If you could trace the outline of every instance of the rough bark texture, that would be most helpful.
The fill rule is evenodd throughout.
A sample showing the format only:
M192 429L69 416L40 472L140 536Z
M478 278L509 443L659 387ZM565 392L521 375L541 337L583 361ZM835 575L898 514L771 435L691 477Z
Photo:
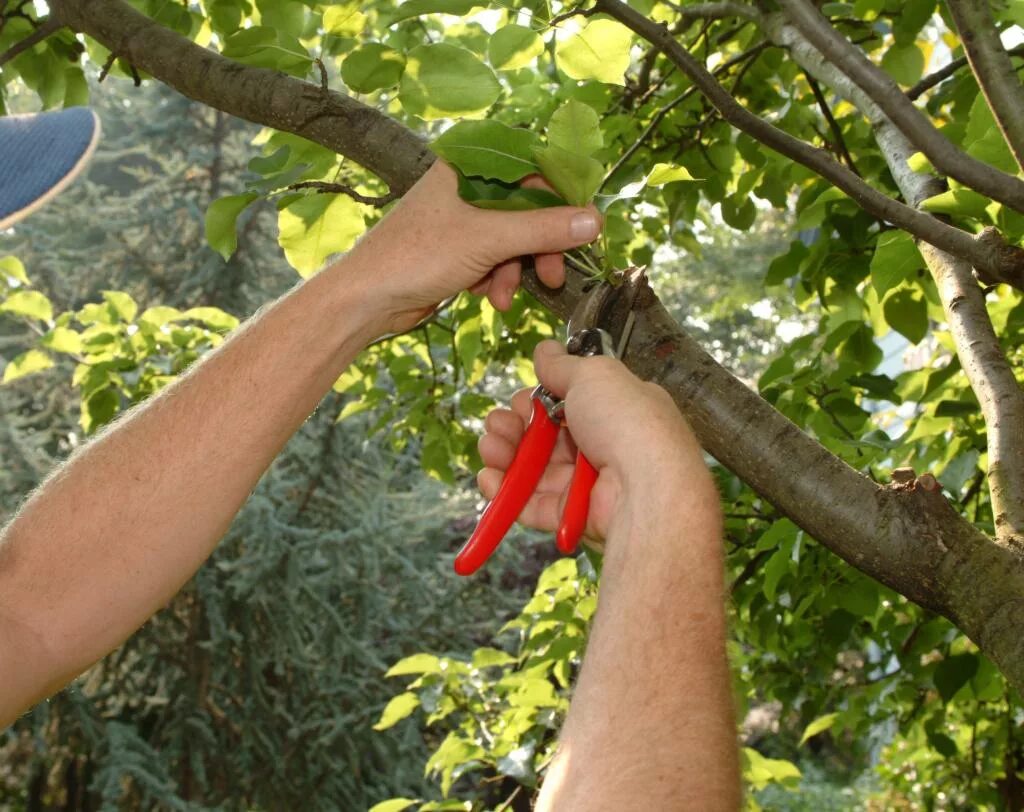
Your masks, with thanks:
M665 386L689 420L704 447L820 542L862 571L926 607L949 617L991 657L1018 689L1024 689L1024 638L1018 632L1024 622L1024 567L1012 549L995 544L950 508L931 476L892 486L877 486L815 442L713 360L674 322L649 290L637 301L637 318L626 362L636 373ZM272 71L243 67L213 54L158 26L118 0L51 0L51 8L69 25L88 34L161 81L195 99L234 115L301 135L352 158L384 178L395 192L407 189L431 162L421 139L387 117L352 100ZM567 319L580 295L583 277L572 273L564 289L554 292L529 279L526 286L550 309Z

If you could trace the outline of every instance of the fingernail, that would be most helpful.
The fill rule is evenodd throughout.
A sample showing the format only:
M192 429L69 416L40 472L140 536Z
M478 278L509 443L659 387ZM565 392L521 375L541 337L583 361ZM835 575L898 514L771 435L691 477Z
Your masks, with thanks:
M570 225L570 234L573 240L584 242L589 242L597 237L599 230L599 226L597 216L592 212L582 212L573 216Z

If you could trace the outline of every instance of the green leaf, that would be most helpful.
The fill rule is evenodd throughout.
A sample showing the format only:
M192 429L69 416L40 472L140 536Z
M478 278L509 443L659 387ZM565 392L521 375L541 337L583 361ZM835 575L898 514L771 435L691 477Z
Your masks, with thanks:
M440 118L465 116L482 112L491 106L501 94L501 86L492 70L468 50L445 43L419 46L409 52L407 65L400 84L399 99L407 112L427 120Z
M213 202L207 209L205 220L205 233L208 244L221 255L225 261L229 260L237 248L236 222L238 217L244 209L258 197L254 192L223 197Z
M419 803L419 799L398 798L394 798L376 804L368 810L371 812L401 812L414 804Z
M891 327L905 337L913 344L918 344L928 333L929 326L926 302L908 290L900 290L895 293L884 302L883 310L886 321Z
M80 334L75 331L65 327L56 327L43 338L41 343L48 348L56 352L71 354L79 354L82 350L82 342Z
M604 176L604 167L600 162L591 157L570 152L555 146L549 146L541 149L534 148L534 155L543 175L561 196L571 204L577 206L586 206L602 183Z
M632 43L632 32L620 23L604 19L598 19L590 22L580 31L559 42L556 47L557 64L570 78L578 80L594 80L608 84L625 85L624 75L630 64L630 51Z
M378 722L373 725L373 729L379 731L388 729L407 717L421 704L415 692L406 692L392 698L384 709Z
M530 65L544 50L543 40L533 29L519 25L508 25L497 30L492 36L488 45L488 57L491 64L496 70L516 70Z
M400 81L406 65L405 55L380 43L370 43L350 53L341 65L341 77L349 88L359 93L368 93L382 89L396 86Z
M918 207L926 212L956 215L970 217L977 219L985 219L987 214L986 209L992 203L990 199L972 190L964 188L955 188L926 199Z
M279 70L294 76L303 77L307 74L312 64L312 58L297 38L284 31L268 26L255 26L239 30L227 37L222 50L223 55L247 65Z
M279 212L279 242L289 263L303 276L308 276L319 270L330 255L348 250L365 230L363 213L366 208L346 195L316 194L303 197L290 204Z
M977 655L966 653L947 657L937 665L933 677L934 683L944 702L948 703L963 686L973 677L979 666L979 661Z
M506 652L499 649L489 648L486 647L474 650L471 663L473 668L480 669L491 667L509 665L517 662L516 658Z
M418 653L402 659L396 663L386 672L385 677L390 677L431 673L439 673L442 669L441 660L434 655L423 653Z
M838 717L838 713L830 713L819 717L811 722L806 728L799 742L800 747L811 738L831 728Z
M32 349L18 356L7 364L5 368L2 383L6 384L19 378L48 369L54 365L53 358L40 350Z
M28 286L30 282L22 263L18 258L9 255L0 259L0 273L7 278L8 284L13 280Z
M210 328L219 331L230 331L239 325L239 319L217 308L211 307L195 307L184 312L181 318L200 321Z
M52 321L53 315L53 309L50 301L42 292L31 290L19 290L9 295L0 305L0 312L37 319L46 322Z
M646 180L647 185L657 187L663 186L670 183L682 181L691 181L696 182L702 180L692 176L688 169L684 167L674 165L666 163L657 163L653 167Z
M433 13L441 13L459 16L466 16L474 7L487 5L481 0L409 0L397 8L395 12L388 18L386 24L391 25L404 20Z
M129 294L121 291L108 291L102 293L104 299L113 309L119 319L124 322L133 322L138 311L138 307L136 303Z
M352 2L344 4L328 6L323 15L323 26L326 33L344 37L358 37L364 30L367 18L359 9L359 3Z
M925 65L924 55L915 43L911 43L904 45L893 45L884 55L881 62L881 67L893 77L896 82L904 86L911 86L921 78Z
M879 297L883 297L888 291L906 279L915 271L924 267L924 261L912 237L905 232L897 230L885 232L879 236L875 251L870 264L870 273L873 285Z
M535 779L534 765L535 745L531 743L516 748L497 760L496 767L499 774L508 776L523 784L531 783Z
M540 170L533 156L533 149L539 145L539 138L529 130L510 127L497 121L487 119L478 121L463 121L450 128L431 144L431 149L465 175L499 180L508 183L513 183Z
M571 98L553 113L547 127L547 139L549 144L569 152L585 156L591 155L603 146L604 142L599 117L595 110L588 105Z
M798 768L790 762L785 760L767 758L752 748L744 747L741 752L744 780L757 790L762 789L770 783L794 783L802 777Z

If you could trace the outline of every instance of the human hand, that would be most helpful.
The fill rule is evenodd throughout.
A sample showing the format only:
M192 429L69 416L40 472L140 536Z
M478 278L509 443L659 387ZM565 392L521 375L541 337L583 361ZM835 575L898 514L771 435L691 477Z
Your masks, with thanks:
M349 256L362 257L375 274L358 282L367 285L366 298L380 308L379 328L381 332L397 332L408 329L428 315L443 300L465 289L487 297L498 310L507 310L520 281L522 256L535 254L537 275L545 285L556 289L564 283L565 273L561 252L594 241L600 232L601 218L593 207L584 209L568 206L517 212L495 211L475 207L458 198L456 173L439 159L383 220L358 243ZM540 178L531 178L524 185L544 185Z
M535 366L540 383L565 401L566 428L561 432L548 468L519 519L524 525L551 532L557 528L579 448L600 473L592 493L586 536L599 540L607 537L613 520L629 502L645 512L664 510L676 514L687 507L680 502L679 493L694 495L692 509L717 510L718 495L694 435L667 393L658 385L640 380L618 360L600 356L585 358L569 355L557 341L541 342L535 352ZM513 397L509 409L496 409L489 414L478 447L485 466L478 476L478 484L486 499L494 498L531 416L530 390L522 390Z

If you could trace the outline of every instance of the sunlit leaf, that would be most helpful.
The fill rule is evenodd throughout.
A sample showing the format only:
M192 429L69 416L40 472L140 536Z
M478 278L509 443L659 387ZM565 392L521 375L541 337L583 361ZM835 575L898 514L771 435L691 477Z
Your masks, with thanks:
M347 251L365 230L364 212L367 208L343 194L316 194L303 197L279 211L279 242L289 263L303 276L309 276L321 268L328 257L336 253Z
M610 84L625 85L624 75L630 64L630 51L632 43L632 32L620 23L611 20L599 19L590 22L580 31L559 42L556 48L557 65L571 78L579 80L591 79Z
M501 95L501 86L492 70L468 50L445 43L419 46L409 52L407 66L400 83L399 98L404 108L410 113L428 120L437 118L465 116L481 112L490 107Z

